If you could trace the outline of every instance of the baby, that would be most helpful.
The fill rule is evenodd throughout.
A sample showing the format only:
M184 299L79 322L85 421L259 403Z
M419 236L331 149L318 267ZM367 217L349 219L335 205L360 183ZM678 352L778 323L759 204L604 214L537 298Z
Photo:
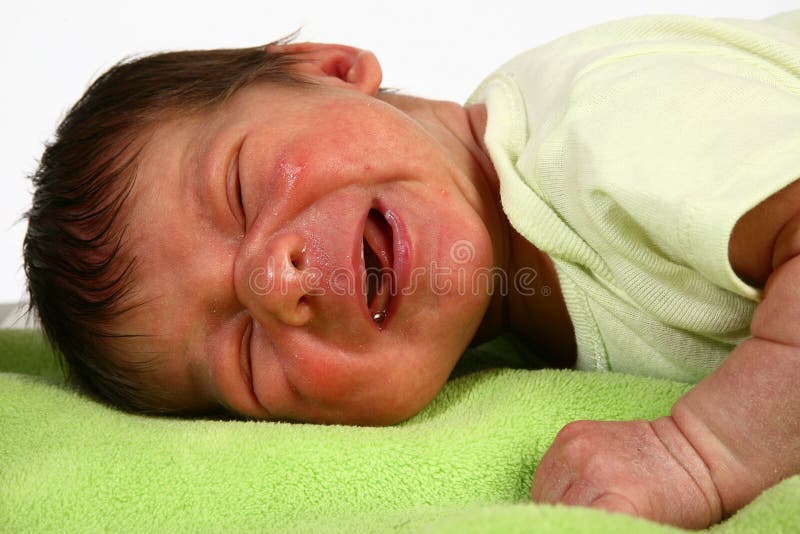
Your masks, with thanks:
M49 338L61 350L73 379L94 395L130 411L152 413L207 413L222 409L246 418L356 424L392 424L416 414L437 395L467 346L510 329L557 366L634 373L699 383L656 421L574 422L562 430L537 469L531 495L536 502L592 506L692 528L706 527L741 508L766 488L800 470L800 240L800 15L791 12L765 21L707 20L685 17L641 17L593 27L520 55L490 76L465 106L380 91L381 69L374 55L348 46L281 42L255 49L165 53L122 63L99 78L64 119L37 172L24 253L31 301Z

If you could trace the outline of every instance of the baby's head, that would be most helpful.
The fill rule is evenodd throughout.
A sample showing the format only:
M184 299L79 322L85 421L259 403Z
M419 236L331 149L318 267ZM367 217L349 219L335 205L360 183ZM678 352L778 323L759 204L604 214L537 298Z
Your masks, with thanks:
M341 423L391 423L415 414L436 395L481 322L491 296L477 273L494 265L490 203L474 173L475 168L437 125L414 117L419 101L379 95L381 68L372 54L345 46L303 43L247 49L167 53L124 62L100 77L66 116L34 177L35 192L23 251L31 301L49 339L63 355L70 377L87 392L129 411L151 413L209 412L222 408L247 417Z

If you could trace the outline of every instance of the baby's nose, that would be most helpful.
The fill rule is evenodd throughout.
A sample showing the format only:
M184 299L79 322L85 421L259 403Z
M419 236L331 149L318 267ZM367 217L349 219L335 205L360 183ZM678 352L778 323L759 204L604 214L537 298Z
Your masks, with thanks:
M305 242L303 236L297 233L283 233L270 239L261 253L250 262L250 268L247 274L247 286L244 291L248 294L241 297L255 319L266 320L265 315L269 315L288 325L301 326L307 323L312 317L312 309L308 297L313 290L312 284L314 279L306 265Z

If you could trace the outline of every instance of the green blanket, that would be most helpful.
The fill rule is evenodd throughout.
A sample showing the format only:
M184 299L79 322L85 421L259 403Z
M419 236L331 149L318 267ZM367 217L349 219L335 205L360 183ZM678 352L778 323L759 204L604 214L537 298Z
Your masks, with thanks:
M434 532L665 532L677 530L646 521L587 509L533 505L527 501L534 468L561 426L574 419L653 418L668 413L670 405L689 387L684 384L612 374L591 374L573 371L495 369L476 372L453 379L427 410L403 424L388 428L363 428L255 422L172 419L125 415L84 398L63 387L58 370L35 331L0 332L0 532L278 531L337 532L429 531ZM717 533L800 531L800 477L794 477L771 489L716 529Z

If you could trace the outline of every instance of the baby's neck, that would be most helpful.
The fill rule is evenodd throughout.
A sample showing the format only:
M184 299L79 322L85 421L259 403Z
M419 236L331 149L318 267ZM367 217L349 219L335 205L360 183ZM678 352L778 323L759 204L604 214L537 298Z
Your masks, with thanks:
M577 351L573 326L565 304L555 266L549 256L534 246L512 228L510 229L509 294L506 300L507 328L519 335L535 347L537 354L551 364L558 367L571 367L575 363ZM522 269L531 270L530 274L535 275L525 283L525 287L519 287L522 280L529 277L518 277L517 273Z
M552 260L509 226L508 255L500 266L505 282L502 292L497 288L472 344L478 344L492 339L504 331L510 331L518 335L534 350L537 355L554 367L572 367L576 359L576 346L573 327L562 295L557 273Z

